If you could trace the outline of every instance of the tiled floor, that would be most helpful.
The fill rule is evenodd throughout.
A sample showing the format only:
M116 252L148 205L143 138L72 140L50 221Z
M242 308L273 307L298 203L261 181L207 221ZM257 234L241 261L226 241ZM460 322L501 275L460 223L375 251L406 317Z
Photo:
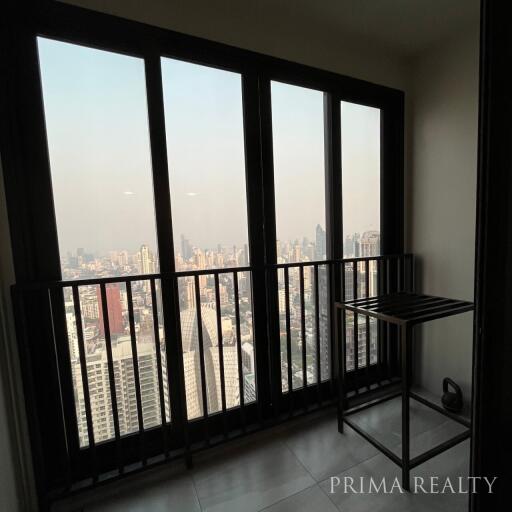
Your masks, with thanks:
M122 482L101 491L101 496L83 497L65 505L67 511L100 512L151 512L170 511L255 512L263 510L267 512L333 512L339 511L361 512L444 511L455 512L467 510L467 495L456 494L384 493L363 494L345 493L341 485L331 494L331 477L352 477L357 484L360 478L372 476L377 483L385 476L391 488L394 477L400 475L399 468L347 426L343 435L338 433L334 412L325 412L215 448L195 458L194 469L187 471L176 465L157 470L129 482ZM443 416L415 402L410 403L414 406L411 413L412 452L413 456L459 432L461 427ZM352 417L396 452L400 454L400 400L395 399ZM425 477L439 476L442 483L447 476L453 478L468 475L469 442L466 441L418 467L412 474Z

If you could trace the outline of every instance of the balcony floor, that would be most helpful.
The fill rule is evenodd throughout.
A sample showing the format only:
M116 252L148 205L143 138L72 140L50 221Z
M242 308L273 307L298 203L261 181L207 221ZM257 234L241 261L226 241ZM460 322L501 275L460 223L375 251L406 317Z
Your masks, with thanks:
M335 413L331 410L317 413L212 449L194 457L194 469L186 471L180 463L157 469L81 496L55 506L55 511L112 512L170 511L253 512L264 510L268 512L307 511L336 512L337 510L355 512L378 511L382 512L465 511L468 507L468 494L425 494L421 493L365 494L344 493L342 485L330 494L331 476L352 477L356 489L361 476L372 477L377 484L384 476L390 488L395 476L400 477L400 469L346 425L344 435L338 433ZM460 432L463 427L411 399L411 456L416 455ZM351 417L380 440L400 454L400 399L394 399ZM458 485L457 477L469 475L469 439L436 457L412 471L412 476L430 477L439 475L440 488L448 476Z

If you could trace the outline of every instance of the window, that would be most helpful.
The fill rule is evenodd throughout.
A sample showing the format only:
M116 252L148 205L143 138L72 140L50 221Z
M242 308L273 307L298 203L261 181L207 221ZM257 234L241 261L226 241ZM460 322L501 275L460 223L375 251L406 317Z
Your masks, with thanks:
M380 145L380 109L341 101L341 134L343 211L344 254L345 258L372 256L380 255L380 182L381 178Z
M149 273L155 272L158 268L154 209L144 70L144 62L140 59L46 39L39 37L38 42L48 144L63 277L68 279Z
M323 72L153 28L104 17L89 31L86 24L97 17L57 3L37 13L15 47L13 74L7 77L8 124L23 121L20 144L6 144L5 179L18 280L20 341L35 364L22 368L34 392L36 436L42 439L39 479L61 485L71 467L70 482L146 462L192 447L246 430L334 398L330 291L338 292L332 256L379 254L381 213L387 251L400 251L402 183L400 154L403 100L400 92ZM371 265L355 264L358 285L352 292L347 278L347 295L366 296L398 275L391 262L406 270L405 259L386 258L382 267L390 270L384 284ZM379 363L368 371L371 387L383 376L394 377L395 355L385 331ZM367 354L374 358L377 339L365 353L365 324L352 326L352 338L357 331L361 349L350 353L352 368L364 369ZM59 392L48 393L48 382L60 385ZM340 102L348 90L352 103ZM355 373L347 380L350 387L359 376ZM155 187L168 179L169 187Z
M55 209L63 278L69 280L156 273L158 267L144 68L144 62L140 59L46 39L38 38L38 46ZM158 304L152 305L150 281L144 280L131 283L131 292L138 361L133 358L126 285L122 283L107 285L106 290L106 310L109 317L110 344L116 389L110 390L105 328L100 285L80 286L75 298L71 288L64 288L64 296L80 445L88 445L88 436L76 316L76 307L80 307L93 429L96 443L114 438L114 422L110 404L114 393L118 404L120 434L126 434L139 429L134 372L137 361L141 384L140 393L144 405L142 415L144 428L150 428L161 423L159 379L164 381L166 415L169 420L169 409L165 349L162 324L157 327L159 335L156 341L153 321L153 305L161 316L160 285L156 286ZM157 372L156 349L162 351L162 373Z
M272 82L271 90L272 98L272 121L273 139L277 248L277 263L321 260L326 258L325 209L325 182L323 93L318 91L276 82Z
M318 91L272 81L271 87L272 101L272 128L273 134L277 253L277 263L312 262L326 259L324 127L323 93ZM302 271L297 267L283 268L278 273L278 287L280 326L282 390L289 391L290 383L293 389L316 383L318 378L318 357L320 361L321 380L329 376L327 269L325 265L320 265L315 277L314 266L305 266ZM315 289L318 285L319 300L320 349L318 354L316 343L316 332Z
M380 183L381 177L380 144L381 138L380 109L348 102L341 102L341 137L343 212L344 254L345 258L355 258L376 256L380 254ZM376 259L367 263L361 262L345 266L345 297L349 300L353 298L377 295L377 279L378 271ZM354 315L347 311L347 370L355 369L354 352ZM366 322L364 318L358 318L358 368L366 366ZM370 319L370 364L377 362L377 324L375 319ZM357 290L354 290L354 272L357 272ZM368 279L365 272L369 273Z
M244 266L249 264L245 175L241 78L238 74L170 59L162 58L162 71L166 129L175 247L176 270L182 270Z
M162 73L176 267L177 271L241 267L249 265L241 75L234 73L170 59L162 58ZM223 401L227 409L240 405L242 392L245 402L255 401L255 358L252 317L251 272L229 273L205 274L179 278L181 328L188 418L192 419L204 415L205 399L210 414L221 410ZM200 306L201 329L199 330L197 304L199 300ZM240 366L242 370L242 386L239 382Z

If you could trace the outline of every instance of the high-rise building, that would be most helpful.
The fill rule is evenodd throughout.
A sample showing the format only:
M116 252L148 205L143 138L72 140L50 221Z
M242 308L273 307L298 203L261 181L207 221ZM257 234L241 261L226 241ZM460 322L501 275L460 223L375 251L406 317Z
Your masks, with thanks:
M188 418L190 419L202 416L203 410L200 365L200 356L197 317L195 308L182 311L180 316L181 322L183 357ZM219 352L218 345L216 311L201 305L202 333L206 384L206 393L209 412L219 411L222 405L221 398ZM239 405L238 363L236 344L231 323L227 318L222 320L223 342L224 378L226 403L227 407L233 407Z
M349 258L354 256L355 250L354 245L354 241L353 236L347 235L346 234L344 245L344 257L345 257Z
M183 234L181 236L181 249L182 257L186 260L190 259L192 256L192 247L188 239L187 240Z
M315 260L322 260L326 258L326 233L324 229L318 224L316 227L316 233Z
M380 249L380 233L377 231L365 231L360 240L360 257L368 257L375 256L379 255Z
M130 337L118 339L111 350L116 384L115 391L118 413L120 434L124 435L139 430L133 361ZM106 350L87 355L87 373L92 417L93 421L95 441L99 442L111 439L115 436L111 404L111 398ZM156 360L155 346L152 339L148 338L138 342L138 360L143 423L145 430L161 424L161 417L159 387L159 378ZM72 371L75 382L76 405L80 446L88 445L88 436L83 387L80 375L80 363L72 360ZM169 403L165 352L162 350L162 377L166 418L169 419Z
M106 286L107 309L109 325L111 335L120 334L124 334L124 324L123 319L120 289L119 284L110 284ZM103 314L99 314L99 323L100 333L103 337L105 332ZM97 294L96 297L98 305L102 305L100 287L96 287Z
M147 245L142 245L139 252L140 272L142 274L151 274L155 273L155 263L153 254Z

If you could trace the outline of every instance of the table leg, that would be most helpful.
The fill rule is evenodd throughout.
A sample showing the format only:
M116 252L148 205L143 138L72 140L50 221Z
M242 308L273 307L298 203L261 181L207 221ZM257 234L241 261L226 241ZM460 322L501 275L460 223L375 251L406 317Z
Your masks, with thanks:
M410 344L409 333L410 329L406 326L400 326L400 338L402 361L402 412L402 486L404 490L410 491L410 402L409 394L410 384L410 370L409 366Z

